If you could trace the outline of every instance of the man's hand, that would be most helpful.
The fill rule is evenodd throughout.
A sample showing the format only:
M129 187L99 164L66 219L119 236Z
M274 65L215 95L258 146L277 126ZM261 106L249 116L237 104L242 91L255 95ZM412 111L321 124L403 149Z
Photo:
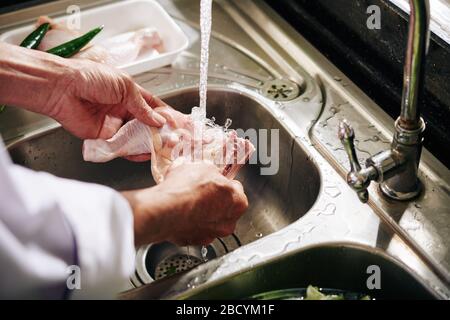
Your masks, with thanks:
M237 221L249 205L241 184L237 181L225 178L214 165L201 162L180 165L172 169L168 174L164 182L152 188L125 192L123 194L130 204L134 213L135 243L138 245L163 241L169 241L178 245L205 245L210 243L217 237L229 236L234 231Z
M64 128L80 138L98 138L107 139L115 134L125 121L135 118L149 125L159 127L165 123L165 118L151 109L166 105L161 100L155 97L134 82L132 78L116 69L105 65L86 60L73 60L76 71L65 90L55 95L56 99L49 101L51 110L49 115L62 124Z
M0 100L0 104L7 104L20 107L49 116L61 123L63 127L73 134L82 139L109 138L120 128L125 121L135 118L149 125L159 127L165 123L165 118L151 109L166 104L153 96L135 83L129 76L114 68L98 63L87 60L77 59L65 59L46 53L11 45L4 43L0 43Z

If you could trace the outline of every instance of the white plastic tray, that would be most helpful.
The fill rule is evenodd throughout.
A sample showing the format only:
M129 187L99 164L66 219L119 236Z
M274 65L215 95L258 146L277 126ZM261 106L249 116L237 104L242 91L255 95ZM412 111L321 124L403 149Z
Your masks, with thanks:
M165 51L156 56L142 54L136 61L118 67L131 75L134 75L170 64L174 61L179 54L188 47L189 41L187 37L181 29L161 6L155 0L131 0L105 5L95 8L81 11L80 20L80 31L83 33L100 25L104 25L104 29L92 42L94 44L113 36L127 32L143 28L150 27L156 28L160 35L163 41ZM32 24L6 32L0 36L0 40L12 44L18 44L30 33L36 28ZM55 18L56 22L66 22L67 16Z

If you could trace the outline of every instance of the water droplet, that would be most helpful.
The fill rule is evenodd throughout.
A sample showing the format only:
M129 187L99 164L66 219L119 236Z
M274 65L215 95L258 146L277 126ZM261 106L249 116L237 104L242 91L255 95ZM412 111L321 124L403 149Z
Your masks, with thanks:
M419 203L415 203L414 206L419 209L423 208L422 207Z
M280 110L284 110L285 109L285 105L281 103L277 102L276 105Z
M202 246L201 252L202 258L204 262L207 262L208 260L207 256L208 250L206 246Z
M305 102L309 102L310 100L310 98L308 97L304 97L302 100Z
M334 186L326 186L324 189L324 191L325 193L333 198L334 198L338 197L341 193L340 189L338 187Z
M338 76L336 76L335 75L334 80L338 82L342 81L342 78Z
M225 130L227 130L232 124L232 120L229 118L227 118L224 125Z
M336 205L332 203L330 203L326 205L326 206L323 210L319 211L317 215L321 215L330 216L335 214L336 209Z
M331 107L330 110L331 113L334 114L338 113L338 109L335 107Z
M381 139L377 136L373 136L372 140L375 142L379 141Z
M258 234L257 232L256 236L255 234L256 238L262 238L263 236L263 234L259 232Z
M187 259L186 261L188 265L192 265L192 262L190 254L190 248L189 246L185 247L187 248L187 256L186 254Z

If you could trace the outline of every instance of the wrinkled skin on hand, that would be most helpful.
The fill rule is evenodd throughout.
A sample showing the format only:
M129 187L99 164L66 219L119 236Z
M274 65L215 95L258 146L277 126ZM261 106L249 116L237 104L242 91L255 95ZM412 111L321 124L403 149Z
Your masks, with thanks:
M85 60L78 60L75 74L71 76L67 86L59 90L57 99L51 102L50 110L50 116L62 124L65 129L80 138L109 138L116 133L123 123L133 118L137 119L149 125L158 127L165 123L165 119L151 108L153 108L166 105L161 100L155 97L138 85L127 75L111 67Z
M238 220L248 207L248 201L240 182L225 178L214 165L203 162L197 162L183 164L171 169L162 183L153 188L124 192L124 196L128 199L135 213L135 243L140 244L164 241L169 241L178 245L206 245L210 243L217 237L224 237L233 233Z

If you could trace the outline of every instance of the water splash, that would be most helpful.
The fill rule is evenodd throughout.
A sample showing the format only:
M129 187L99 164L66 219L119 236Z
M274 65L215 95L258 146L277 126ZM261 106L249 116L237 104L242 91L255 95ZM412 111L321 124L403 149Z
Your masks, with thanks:
M339 113L340 110L338 108L334 107L330 107L329 112L330 110L330 113L334 115L338 113Z

